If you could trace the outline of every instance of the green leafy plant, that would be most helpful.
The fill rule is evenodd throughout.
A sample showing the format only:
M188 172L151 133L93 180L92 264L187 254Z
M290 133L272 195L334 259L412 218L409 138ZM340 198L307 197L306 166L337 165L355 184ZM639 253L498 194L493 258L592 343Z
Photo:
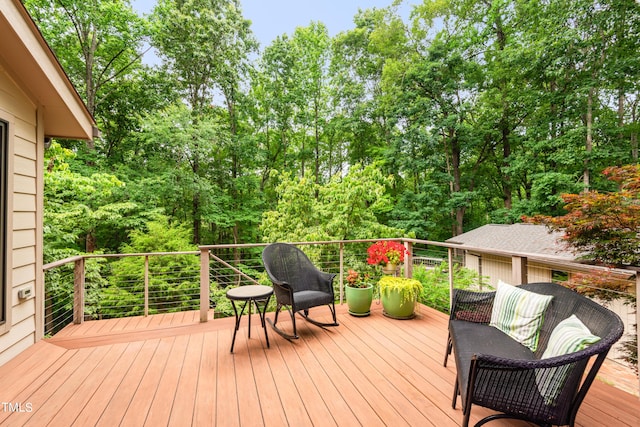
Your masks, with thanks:
M448 263L444 262L439 265L431 269L421 266L415 266L413 270L413 278L420 281L423 286L420 296L420 302L441 312L448 313L450 308L449 282L448 271ZM454 283L456 288L465 289L474 286L479 286L484 278L472 270L458 266L454 266Z
M403 303L412 302L421 294L423 287L421 282L415 279L401 277L387 276L383 276L378 283L380 291L380 295L388 296L393 292L398 292L401 296Z
M347 286L354 288L366 288L372 285L369 273L362 274L355 270L349 268L346 278Z
M219 287L218 283L213 283L211 287L210 294L210 300L214 308L215 315L218 317L226 317L233 316L234 312L230 300L226 297L226 293L228 289Z

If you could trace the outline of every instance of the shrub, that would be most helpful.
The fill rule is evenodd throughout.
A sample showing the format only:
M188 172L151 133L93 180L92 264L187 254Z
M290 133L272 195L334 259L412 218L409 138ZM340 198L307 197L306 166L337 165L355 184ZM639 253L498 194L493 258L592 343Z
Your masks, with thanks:
M428 269L423 266L415 266L413 272L413 277L422 283L422 291L419 297L420 302L441 312L449 313L450 309L449 279L448 276L448 263L444 262L432 269ZM454 284L456 288L465 289L474 286L478 286L482 281L482 277L479 277L476 272L466 268L458 266L454 266Z

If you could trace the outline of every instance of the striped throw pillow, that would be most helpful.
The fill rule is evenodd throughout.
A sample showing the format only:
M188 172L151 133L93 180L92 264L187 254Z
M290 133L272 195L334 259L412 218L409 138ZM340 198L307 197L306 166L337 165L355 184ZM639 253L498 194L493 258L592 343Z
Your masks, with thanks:
M560 322L553 330L549 338L549 342L542 356L542 359L558 356L575 352L586 348L590 345L598 342L601 338L592 334L589 330L576 315L571 315L570 317Z
M550 336L548 345L541 358L544 359L571 353L584 349L600 340L600 337L593 335L589 329L583 324L577 316L571 315L570 317L562 321L555 327ZM561 366L536 370L536 380L539 392L543 397L546 404L552 406L556 404L556 401L565 383L570 365Z
M494 301L491 318L490 325L497 328L533 351L537 349L539 331L543 321L545 311L553 297L532 292L499 281Z

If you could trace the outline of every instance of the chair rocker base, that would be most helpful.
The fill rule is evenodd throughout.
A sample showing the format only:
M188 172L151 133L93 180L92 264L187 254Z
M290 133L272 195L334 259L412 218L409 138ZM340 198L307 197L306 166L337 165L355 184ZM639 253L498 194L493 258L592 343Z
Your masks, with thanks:
M313 324L322 328L339 326L339 325L335 319L335 313L334 309L332 309L332 313L334 318L334 321L329 323L317 321L308 316L308 311L303 312L299 312L297 313L307 321Z
M300 337L297 335L292 335L287 333L275 325L275 324L272 319L268 318L266 320L275 332L277 333L284 338L290 341L294 339L298 339Z
M276 326L280 309L277 309L275 316L275 320L270 319L266 319L274 331L284 338L290 341L295 339L299 339L296 326L294 313L287 307L287 312L288 310L291 317L293 328L293 334L289 334L283 330ZM335 308L329 305L333 318L333 322L328 323L326 322L320 322L308 316L308 310L304 310L303 312L298 312L299 315L307 321L319 327L323 328L330 327L339 326L336 320Z

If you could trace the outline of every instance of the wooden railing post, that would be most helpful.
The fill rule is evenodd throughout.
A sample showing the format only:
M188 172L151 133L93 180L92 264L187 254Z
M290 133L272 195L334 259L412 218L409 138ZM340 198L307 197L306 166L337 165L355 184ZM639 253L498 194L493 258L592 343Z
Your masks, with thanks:
M512 284L515 285L525 284L528 283L528 261L527 257L516 256L512 256Z
M454 295L454 276L453 253L453 248L449 247L448 250L448 277L449 281L450 301L450 309L452 309L453 302L454 298L453 293Z
M636 305L635 309L636 319L636 333L637 337L636 345L640 342L640 311L638 310L637 303L640 299L640 272L636 271L635 275L636 279L635 291L636 295ZM637 385L639 386L638 390L640 391L640 383ZM636 353L638 351L636 346ZM636 360L636 366L637 364L637 358Z
M209 264L209 250L201 247L200 252L200 322L208 322L208 315L210 300L210 287Z
M339 246L339 282L340 298L339 303L342 304L344 300L344 278L343 280L344 274L344 243L340 241Z
M74 291L73 314L73 320L74 324L82 324L84 320L85 274L85 258L80 258L75 261L74 268Z
M412 242L406 241L405 240L404 245L407 252L404 263L404 276L407 278L413 278L413 246Z
M144 286L144 315L146 318L149 314L149 256L145 254Z

